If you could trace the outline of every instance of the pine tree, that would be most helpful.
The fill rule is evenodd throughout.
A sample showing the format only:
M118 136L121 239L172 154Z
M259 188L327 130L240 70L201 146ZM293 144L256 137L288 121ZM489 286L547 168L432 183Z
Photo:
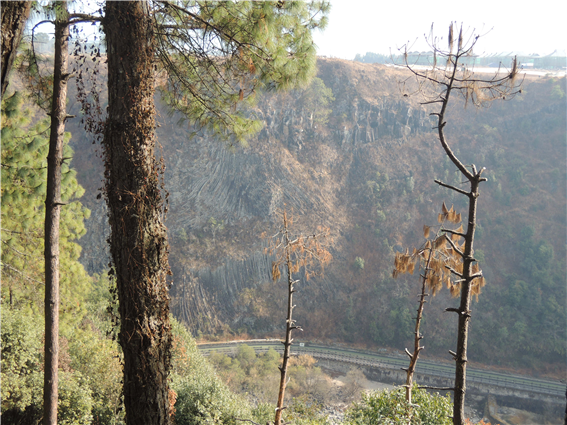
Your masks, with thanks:
M464 408L466 389L466 375L469 328L472 313L471 306L471 299L479 282L483 281L483 275L474 256L474 245L480 183L487 181L483 174L485 168L478 168L475 164L465 165L452 150L445 133L447 114L451 95L461 95L465 101L465 106L470 102L476 107L498 99L509 99L521 91L521 82L517 82L518 68L516 57L512 61L510 68L490 75L475 74L474 67L469 67L465 61L474 56L474 50L479 37L476 33L466 34L462 25L457 36L455 25L451 23L447 40L448 48L441 47L441 40L433 35L433 30L427 41L433 51L433 62L430 67L420 70L408 63L408 51L406 45L404 52L405 65L415 78L417 90L410 88L410 92L418 93L424 97L422 104L438 106L437 111L431 114L436 117L437 136L445 154L457 168L460 176L470 187L466 190L435 179L437 184L468 198L468 212L465 229L454 230L442 228L442 232L450 236L445 239L451 246L452 250L460 260L458 269L449 265L445 266L455 278L450 286L451 293L460 295L459 307L445 309L458 314L457 346L455 351L450 351L456 363L453 420L454 425L461 425L465 423ZM443 203L443 210L441 216L451 213ZM453 238L464 240L458 247Z
M38 314L43 314L44 278L43 241L49 124L49 120L40 120L32 124L35 117L34 111L23 106L23 95L17 92L2 99L1 205L2 211L2 308L29 309ZM76 172L66 160L62 166L62 200L69 203L62 209L61 224L61 264L65 271L62 277L62 308L64 319L68 327L83 308L77 302L87 290L89 278L78 260L81 248L75 241L86 232L83 221L91 213L77 201L85 191L76 181ZM65 143L64 156L70 159L73 155L73 150ZM69 141L69 133L64 140Z
M316 71L316 53L311 32L326 25L329 2L317 0L309 2L256 2L252 1L234 2L199 2L195 3L160 1L154 13L156 33L156 51L161 67L168 76L161 88L166 102L173 108L182 112L196 129L205 128L211 131L218 137L245 143L245 138L260 129L260 123L252 118L247 107L256 101L256 94L262 90L286 90L308 85Z
M105 192L110 214L113 271L116 276L121 328L119 338L124 354L124 392L127 423L132 424L165 424L171 422L167 378L170 362L171 334L169 320L169 298L166 276L169 272L167 236L163 218L164 206L160 191L160 173L164 171L155 155L154 67L165 71L164 96L170 105L184 113L195 128L206 128L224 139L241 141L259 129L259 123L249 117L240 104L253 101L255 92L261 89L288 89L309 80L315 72L315 50L311 37L311 29L324 24L324 13L328 8L327 2L178 2L158 1L154 3L125 1L107 3L103 25L107 41L108 65L109 117L105 125L103 145L105 156L106 178Z
M44 308L45 318L45 345L44 382L44 410L43 423L47 425L57 424L59 341L60 280L60 268L60 223L63 207L67 204L61 199L62 181L62 168L66 159L63 154L65 141L64 139L66 119L71 118L66 112L67 96L67 84L72 75L68 70L69 57L68 46L70 35L69 27L80 22L97 20L98 18L82 14L70 14L66 2L54 1L37 8L53 19L40 21L32 30L32 44L26 55L28 76L27 83L33 93L38 105L45 110L49 109L51 121L47 165L44 232L45 300ZM46 77L42 75L33 44L36 26L51 22L55 28L53 68L53 74Z
M9 317L18 316L27 317L36 324L43 322L45 294L46 290L44 260L45 203L47 187L47 159L49 148L50 119L44 119L31 124L35 119L34 110L23 106L23 95L17 92L3 99L2 106L2 298L3 309L10 309ZM69 164L74 152L67 144L71 136L66 132L62 137L62 155L65 159L61 164L61 189L60 200L62 204L59 231L59 243L61 250L58 263L63 271L60 281L61 328L67 331L76 326L85 314L84 302L90 288L91 280L78 260L81 249L76 240L86 232L82 221L91 213L77 201L85 192L76 179L76 173ZM17 387L19 391L34 394L38 391L33 388L36 384L18 373L7 375L9 388ZM14 403L15 395L5 394L7 400L6 407L15 414L26 409L26 404ZM29 341L21 340L16 350L30 350ZM42 404L35 400L27 399L27 403L37 408ZM57 406L57 400L67 396L55 393L53 406ZM53 337L59 342L59 331ZM34 342L34 344L41 344L41 338ZM66 387L67 381L62 384L65 392ZM41 372L41 380L47 374Z

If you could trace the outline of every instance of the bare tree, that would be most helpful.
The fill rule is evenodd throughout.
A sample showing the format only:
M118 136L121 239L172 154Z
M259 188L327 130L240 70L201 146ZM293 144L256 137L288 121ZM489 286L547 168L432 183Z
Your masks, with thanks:
M284 404L285 392L287 384L287 372L293 339L292 331L297 329L302 330L300 326L296 325L292 315L295 307L293 303L293 295L295 291L295 285L300 281L293 278L293 273L297 273L302 267L305 271L305 278L309 280L311 267L317 263L322 266L331 260L331 254L321 245L321 240L329 235L329 229L320 227L317 234L306 236L300 235L296 237L291 237L289 228L293 223L293 219L288 217L287 212L283 211L281 228L275 236L276 244L269 252L276 255L276 259L272 264L272 277L275 282L281 277L280 267L284 268L287 275L288 294L285 341L282 342L284 346L283 362L280 368L280 382L274 424L281 425L282 412L285 408Z
M462 259L462 269L456 269L446 265L455 279L452 284L453 291L460 291L460 305L456 308L447 308L446 311L455 312L458 316L458 339L456 352L451 352L456 362L453 423L457 425L465 424L464 408L466 385L467 342L471 315L471 299L473 286L476 279L482 279L482 273L475 264L474 251L474 240L480 183L487 180L482 174L486 168L478 168L473 164L467 166L457 157L451 148L445 134L446 115L452 93L463 95L465 106L470 102L477 107L497 99L509 99L519 92L521 83L517 81L518 65L514 57L509 69L498 68L493 74L479 74L474 72L474 49L480 36L473 32L463 31L462 25L456 34L456 26L452 23L449 28L447 48L441 47L442 39L433 36L433 27L430 35L426 39L433 53L433 61L429 67L421 68L408 62L408 46L403 48L405 64L418 84L416 92L403 94L420 94L423 98L422 105L438 105L438 111L431 114L437 118L438 138L446 154L456 167L469 185L467 190L436 180L436 183L468 198L468 209L467 226L465 231L455 231L442 228L445 233L465 239L463 245L459 246L450 238L446 238L452 248Z
M406 347L405 351L411 362L407 368L403 368L406 372L406 399L409 408L412 403L412 394L413 378L420 352L425 348L420 345L423 338L420 329L426 297L430 295L426 290L430 291L433 296L439 291L444 282L453 296L458 295L457 286L451 284L449 267L458 270L462 269L462 259L452 247L449 241L444 226L447 221L458 225L461 221L461 214L456 212L452 206L449 210L443 202L442 209L438 219L440 225L437 229L436 233L432 235L432 228L424 225L424 237L427 241L418 249L414 248L412 252L407 249L405 253L397 253L395 259L395 266L392 277L397 278L400 274L407 273L413 274L417 265L422 270L421 276L421 290L419 296L419 304L416 318L414 336L414 349L411 353ZM484 279L475 280L473 292L478 295L482 286L484 286ZM453 235L451 240L458 245L461 237ZM462 232L462 225L455 231Z

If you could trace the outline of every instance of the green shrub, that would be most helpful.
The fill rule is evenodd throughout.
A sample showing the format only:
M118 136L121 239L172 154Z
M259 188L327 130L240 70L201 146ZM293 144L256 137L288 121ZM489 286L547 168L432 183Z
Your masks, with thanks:
M122 368L120 362L120 350L116 341L106 338L94 329L87 328L85 329L76 329L66 335L69 342L70 365L83 389L88 389L92 395L91 408L91 413L96 423L101 424L119 424L123 419L123 415L121 398L122 390Z
M384 212L381 210L377 210L376 213L376 220L378 223L382 223L386 220L386 216Z
M86 379L78 372L59 372L59 381L58 420L58 424L65 425L83 425L91 424L93 417L92 413L93 405L93 400L89 386Z
M363 258L359 257L356 257L354 261L354 265L355 269L360 270L364 269L365 262Z
M408 416L412 415L410 425L452 425L452 403L449 396L442 396L437 393L431 394L414 386L412 393L413 405L409 407L405 400L405 388L399 387L392 390L363 394L362 402L354 403L347 413L345 420L345 425L408 425Z
M216 423L229 424L243 424L236 419L250 419L252 415L249 404L242 398L232 393L224 383L219 379L211 365L199 353L195 342L186 329L176 320L172 319L172 327L174 338L172 353L171 389L177 393L177 400L175 404L175 424L180 425L192 425Z
M43 349L42 345L43 327L43 322L39 316L35 316L20 310L12 309L3 304L2 311L1 342L2 346L1 377L2 414L11 410L13 415L17 412L23 413L27 410L34 410L34 406L41 408L42 400L43 373L41 372L42 356Z
M284 423L291 423L295 425L327 425L327 417L321 413L322 405L307 396L293 398L288 405L288 407L284 412ZM274 417L274 405L269 403L260 403L252 410L254 423L262 424L273 423Z
M2 323L1 332L2 350L1 371L2 419L7 423L34 423L40 420L43 408L43 374L42 370L43 358L42 353L43 321L41 317L25 311L3 307L2 312ZM67 371L59 371L58 424L90 424L93 419L92 413L94 400L89 382L79 370ZM91 356L96 355L97 351L93 350Z

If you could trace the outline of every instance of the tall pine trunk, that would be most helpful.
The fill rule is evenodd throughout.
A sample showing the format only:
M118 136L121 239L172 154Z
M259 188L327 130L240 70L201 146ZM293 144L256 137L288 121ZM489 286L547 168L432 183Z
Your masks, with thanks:
M45 354L44 377L44 409L43 424L48 425L55 425L57 421L58 381L59 331L59 306L60 302L59 289L60 272L59 267L59 235L61 204L61 168L63 161L63 151L66 114L67 83L70 76L68 72L68 49L69 27L65 6L55 19L55 42L53 88L49 150L47 160L47 179L45 209L45 309Z
M471 187L468 195L469 199L469 209L464 254L460 305L458 311L458 337L456 355L456 367L454 401L454 415L453 420L455 425L464 425L466 421L465 414L466 378L467 360L467 351L470 319L471 317L471 299L472 297L471 288L473 281L472 265L475 260L473 256L474 250L474 239L476 224L477 203L479 194L479 183L482 181L479 173L475 172L473 177L470 181Z
M1 63L1 93L3 97L8 84L8 77L13 63L16 56L17 49L21 41L26 22L29 16L31 8L31 1L1 1L1 7L2 21L1 26L2 40Z
M106 3L106 14L103 24L107 40L108 68L108 114L103 143L105 153L106 183L105 187L111 228L110 245L119 301L120 326L119 341L124 353L124 398L127 425L168 424L170 420L167 382L170 363L171 332L169 318L169 300L166 276L169 272L166 228L162 222L163 204L160 189L158 164L155 155L154 56L154 36L147 2L115 1Z
M472 271L474 249L474 239L476 224L477 203L479 195L479 184L487 179L481 176L483 169L478 172L474 164L471 165L472 172L468 171L449 146L444 133L446 111L453 88L457 81L456 75L460 61L455 57L452 67L451 74L442 99L440 111L437 115L438 119L438 137L446 154L459 170L460 172L470 183L470 191L468 192L434 180L439 184L461 193L469 198L469 208L466 232L464 236L463 264L462 273L459 277L461 281L461 297L459 309L449 308L445 311L452 311L458 314L458 338L455 359L456 363L454 397L453 421L454 425L465 425L465 420L466 372L468 359L467 352L469 328L471 313L472 284L475 278Z

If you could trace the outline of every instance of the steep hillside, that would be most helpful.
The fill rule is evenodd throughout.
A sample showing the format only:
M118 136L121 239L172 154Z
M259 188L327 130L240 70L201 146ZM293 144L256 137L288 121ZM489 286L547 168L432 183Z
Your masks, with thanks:
M432 129L431 110L419 105L419 98L402 96L398 82L408 77L405 71L384 66L329 59L319 59L319 79L311 87L294 93L262 95L254 112L265 128L245 147L230 148L185 124L177 125L180 117L163 112L159 136L167 169L165 176L170 208L167 225L170 231L173 311L197 333L275 335L282 330L284 313L274 314L284 303L284 286L270 281L271 260L262 249L270 242L260 236L274 229L277 209L292 210L298 231L311 232L320 224L331 227L333 261L323 277L301 282L296 301L298 322L306 330L301 337L404 349L412 336L412 322L418 276L391 279L394 252L419 244L423 225L435 224L442 200L462 210L462 201L433 183L435 177L456 185L455 168L446 160ZM489 282L473 309L470 357L473 361L553 373L564 369L566 190L565 79L542 78L525 80L523 95L479 111L455 98L448 118L447 135L464 162L487 167L489 182L484 185L480 202L477 254ZM454 346L456 323L443 309L456 303L443 291L425 307L425 355L443 355ZM104 268L104 208L92 195L86 205L93 210L90 234L83 239L85 264L94 272ZM95 172L92 147L78 138L75 157L85 181L80 183L96 192L102 177Z

